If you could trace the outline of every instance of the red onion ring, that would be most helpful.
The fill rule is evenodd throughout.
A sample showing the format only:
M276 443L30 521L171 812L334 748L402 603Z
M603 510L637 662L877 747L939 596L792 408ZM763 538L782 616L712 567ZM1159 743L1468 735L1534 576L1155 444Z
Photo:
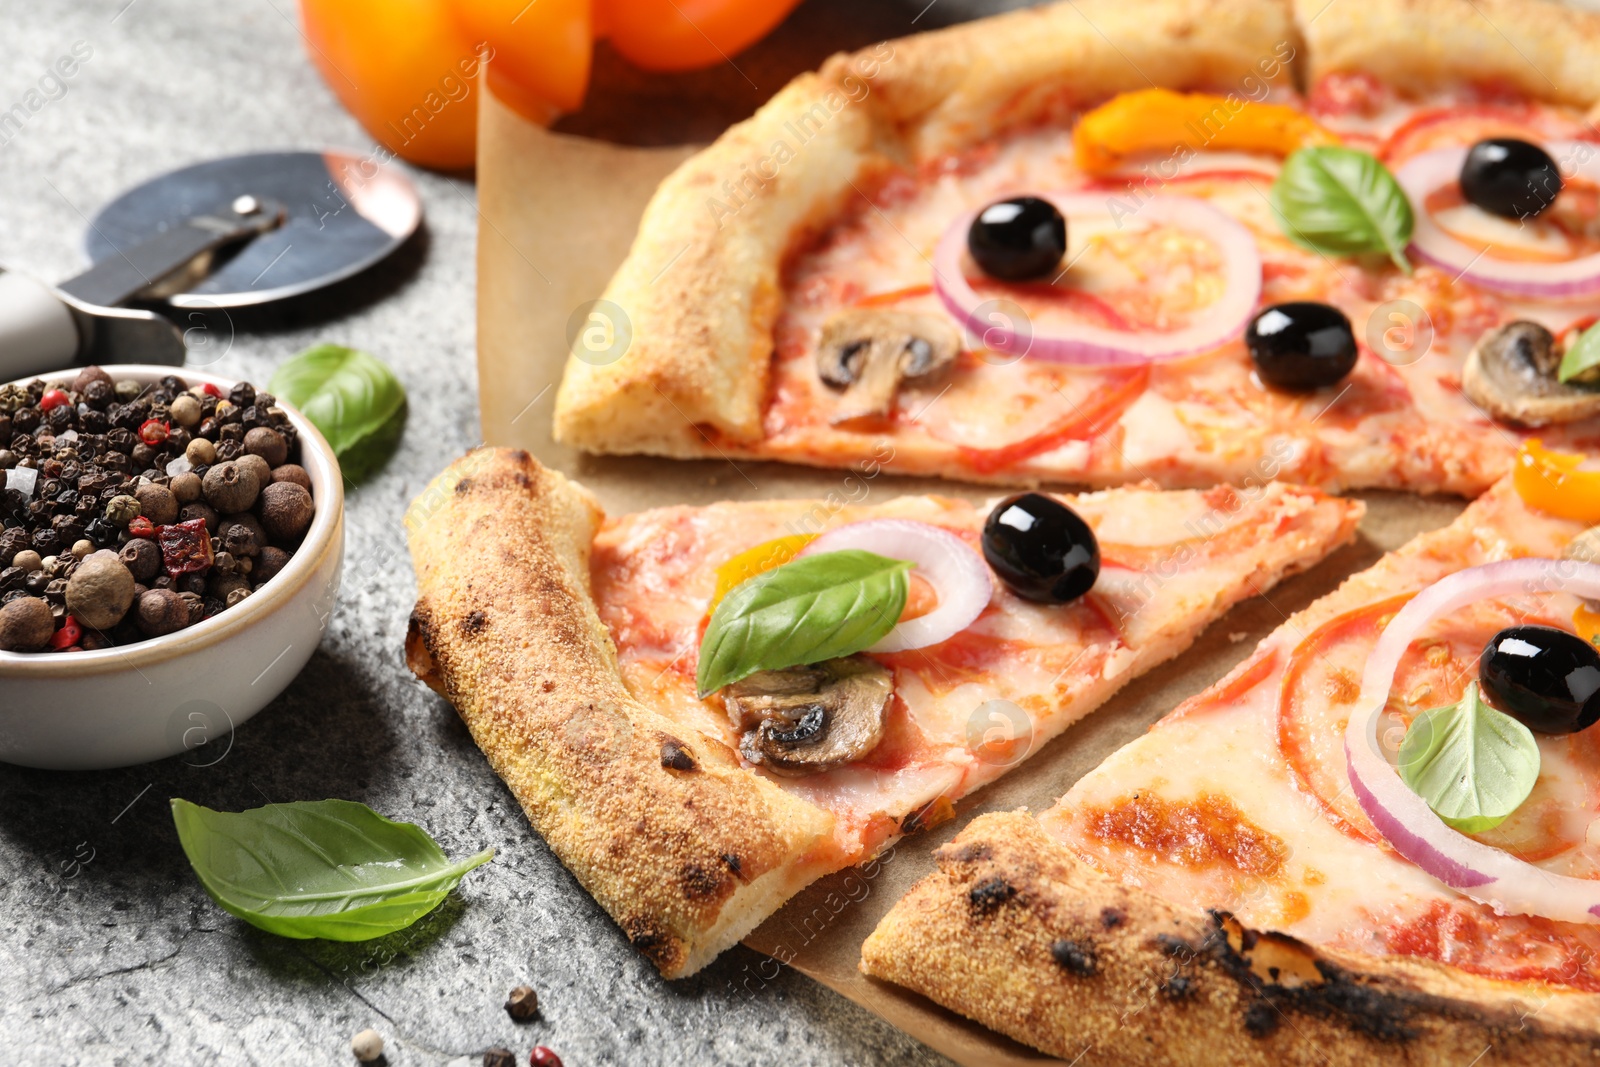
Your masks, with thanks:
M1491 291L1521 296L1564 298L1600 293L1600 253L1560 262L1534 262L1500 259L1476 250L1444 231L1424 208L1427 197L1437 190L1458 183L1468 146L1442 148L1419 154L1402 165L1395 177L1413 203L1415 220L1411 246L1417 258L1451 272L1455 276ZM1565 177L1578 176L1600 185L1600 146L1586 142L1554 141L1542 145L1559 162Z
M880 519L849 524L824 533L809 544L799 555L855 549L916 563L918 573L930 583L938 595L938 607L923 616L901 622L867 651L884 653L905 651L937 644L962 631L978 618L993 596L993 584L987 565L978 554L956 535L931 524L912 520Z
M1223 255L1226 286L1222 297L1194 323L1173 332L1121 331L1085 324L1064 326L1058 335L1017 331L1015 323L996 324L979 313L985 302L967 281L961 265L968 232L978 212L970 212L957 219L941 237L934 254L934 287L948 311L991 350L1048 361L1086 365L1126 365L1168 360L1213 350L1241 335L1255 309L1261 290L1261 262L1254 237L1243 225L1202 200L1164 195L1151 198L1132 211L1137 215L1197 232L1215 244ZM1109 216L1112 197L1107 194L1043 193L1067 217Z
M1503 561L1453 573L1419 593L1389 623L1369 657L1357 711L1350 718L1344 743L1352 792L1377 829L1400 854L1436 879L1502 914L1530 914L1572 923L1600 923L1600 881L1555 874L1459 833L1444 823L1428 806L1426 801L1407 787L1380 748L1378 728L1402 655L1428 624L1446 614L1482 600L1511 595L1561 591L1600 599L1600 564L1532 558Z

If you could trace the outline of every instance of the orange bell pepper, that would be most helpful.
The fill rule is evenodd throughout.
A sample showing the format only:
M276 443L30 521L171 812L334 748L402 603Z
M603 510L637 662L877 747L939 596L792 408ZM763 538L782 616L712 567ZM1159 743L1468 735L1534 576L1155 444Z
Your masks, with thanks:
M1532 507L1558 517L1577 520L1590 524L1600 524L1600 468L1591 469L1584 466L1590 458L1582 454L1556 452L1545 449L1540 439L1529 439L1520 448L1513 470L1513 485L1523 501Z
M486 41L496 57L489 67L488 82L495 95L534 121L548 123L556 114L578 110L584 100L590 75L593 39L590 0L449 0L457 24L470 39Z
M722 63L766 35L787 16L799 0L595 0L596 17L616 51L639 67L654 71L685 71Z
M1126 156L1137 152L1188 149L1260 151L1284 156L1305 145L1338 144L1340 139L1303 112L1291 107L1249 100L1243 97L1149 89L1120 94L1082 117L1073 133L1076 166L1088 174L1101 174L1116 168Z
M761 543L730 559L717 568L715 592L707 608L708 615L713 612L727 594L739 585L748 580L793 560L817 535L786 535Z
M302 20L313 63L340 101L377 141L406 160L424 166L451 169L471 167L475 157L479 68L482 64L477 42L461 31L444 0L301 0Z

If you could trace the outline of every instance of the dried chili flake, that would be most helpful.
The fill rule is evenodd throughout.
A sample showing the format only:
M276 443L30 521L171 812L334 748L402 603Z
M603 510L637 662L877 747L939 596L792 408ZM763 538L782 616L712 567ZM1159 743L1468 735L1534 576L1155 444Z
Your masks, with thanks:
M81 626L72 615L67 615L62 625L51 638L51 647L57 650L64 649L78 644L82 634Z
M184 522L161 526L156 529L156 539L161 551L164 569L168 575L175 578L188 573L204 572L210 568L213 562L213 556L209 534L203 517Z

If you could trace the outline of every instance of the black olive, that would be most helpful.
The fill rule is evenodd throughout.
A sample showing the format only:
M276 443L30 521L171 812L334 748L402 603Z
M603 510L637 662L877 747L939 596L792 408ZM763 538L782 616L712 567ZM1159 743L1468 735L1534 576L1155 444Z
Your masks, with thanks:
M1100 571L1100 550L1093 530L1077 513L1053 498L1037 493L1026 493L1009 497L994 508L986 522L981 540L985 558L996 573L1020 597L1047 603L1066 603L1082 596L1092 588Z
M1266 307L1251 321L1246 333L1246 344L1260 378L1269 386L1286 391L1309 391L1335 384L1344 379L1357 365L1358 350L1349 318L1338 308L1318 302L1289 302Z
M1480 660L1480 685L1492 704L1538 733L1567 734L1586 729L1600 719L1600 652L1590 643L1567 631L1545 626L1525 625L1503 629L1489 642Z
M1046 199L1022 196L991 204L978 214L969 228L967 243L970 255L982 270L992 277L1009 281L1019 281L1050 276L1057 270L1067 248L1066 222L1058 209Z
M1519 219L1537 216L1551 205L1564 186L1557 164L1547 152L1537 145L1515 138L1491 138L1473 144L1464 161L1459 178L1461 191L1466 200L1483 210L1504 218Z

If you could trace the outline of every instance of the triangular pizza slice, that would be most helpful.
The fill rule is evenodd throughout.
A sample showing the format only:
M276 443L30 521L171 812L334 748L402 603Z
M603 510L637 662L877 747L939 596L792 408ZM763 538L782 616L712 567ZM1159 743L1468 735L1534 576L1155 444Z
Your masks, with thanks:
M1574 591L1575 562L1594 555L1583 524L1531 508L1508 477L1444 528L1417 538L1284 623L1232 672L1087 774L1048 812L983 815L940 852L938 869L898 902L863 947L863 971L906 986L1026 1043L1070 1060L1092 1049L1091 1062L1354 1064L1390 1057L1409 1063L1590 1063L1600 1045L1600 928L1581 911L1589 885L1600 900L1600 735L1575 708L1600 689L1600 656L1593 650L1600 618ZM1386 798L1370 772L1350 774L1346 743L1351 719L1373 723L1373 752L1392 764ZM1537 727L1521 732L1507 712L1483 713L1428 734L1470 705L1469 687ZM1394 621L1403 609L1447 588L1467 590L1452 609ZM1570 689L1564 722L1539 719L1527 693ZM1571 514L1582 489L1575 480L1536 500ZM1513 652L1526 663L1564 649L1560 669L1500 667ZM1493 807L1530 757L1538 770L1502 808ZM1404 814L1407 796L1458 819L1459 834L1425 810ZM1369 661L1387 664L1385 646L1399 656L1392 678L1369 679ZM1491 858L1481 872L1450 866L1460 850ZM1449 796L1485 807L1465 820ZM1448 766L1443 780L1399 771Z
M1098 549L1094 586L1053 604L1024 598L992 576L979 545L991 508L934 496L891 497L876 487L822 501L781 500L666 508L607 520L590 493L520 451L482 449L454 463L414 502L406 518L420 592L406 647L412 668L455 705L478 743L553 850L667 977L692 974L819 875L864 861L898 836L948 815L952 801L995 778L1145 671L1177 654L1230 608L1351 539L1363 505L1280 483L1199 492L1134 488L1038 499L1081 520ZM756 596L851 567L863 575L811 595L803 611ZM709 628L727 634L744 624L740 656L702 656ZM888 636L861 635L889 605ZM817 656L771 659L798 642ZM858 547L819 552L842 536Z

